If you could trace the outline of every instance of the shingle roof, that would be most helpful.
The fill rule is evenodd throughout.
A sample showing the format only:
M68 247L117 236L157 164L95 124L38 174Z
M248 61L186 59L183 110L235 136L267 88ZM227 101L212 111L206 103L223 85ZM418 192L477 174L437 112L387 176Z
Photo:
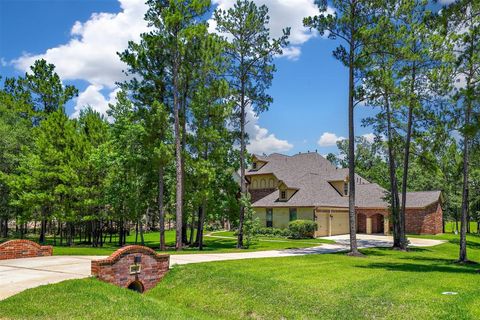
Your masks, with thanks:
M315 206L348 207L348 197L343 196L328 182L345 180L348 175L348 169L338 169L322 156L316 153L303 153L292 156L283 155L276 153L269 156L262 156L263 160L268 162L258 170L251 170L246 173L247 177L262 174L273 174L290 188L298 189L288 201L279 201L279 192L274 192L253 203L253 207L270 207L303 206L310 207ZM367 208L386 208L389 204L384 200L387 191L375 183L369 182L360 176L356 174L356 206ZM424 207L437 201L440 197L440 191L427 191L407 193L407 207Z

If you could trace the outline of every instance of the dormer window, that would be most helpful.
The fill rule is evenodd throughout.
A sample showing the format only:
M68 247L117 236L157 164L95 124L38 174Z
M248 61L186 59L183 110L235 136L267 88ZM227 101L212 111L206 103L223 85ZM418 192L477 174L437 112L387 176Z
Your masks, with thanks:
M347 196L348 194L349 186L347 182L344 182L344 195Z
M280 199L282 200L286 200L286 192L285 190L281 190L280 193Z
M257 169L257 164L258 163L254 162L252 164L252 169L255 170Z

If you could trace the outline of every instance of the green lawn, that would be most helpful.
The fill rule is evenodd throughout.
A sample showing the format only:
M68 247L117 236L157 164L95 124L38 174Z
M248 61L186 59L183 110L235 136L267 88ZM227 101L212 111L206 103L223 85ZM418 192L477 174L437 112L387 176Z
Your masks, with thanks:
M198 248L185 248L182 252L177 252L173 250L175 242L175 232L173 231L166 231L166 240L167 246L172 248L166 251L172 254L193 253L234 252L255 251L281 249L302 248L315 246L324 243L332 243L333 241L318 239L302 239L298 240L281 238L260 238L252 243L248 249L244 250L236 249L236 238L232 232L224 232L212 233L215 236L229 237L227 238L218 238L205 235L204 242L205 246L203 251L199 251ZM79 243L75 243L72 247L55 245L53 255L108 255L119 248L115 241L112 243L105 243L103 248L93 248L89 245ZM145 245L154 249L158 249L159 245L159 232L145 233ZM127 237L127 244L135 244L135 235L132 234ZM53 240L50 236L47 240L47 244L53 245ZM38 239L34 238L32 240L36 241Z
M13 319L232 319L480 319L480 280L479 265L458 265L454 263L458 253L458 237L454 235L442 235L434 238L450 240L445 244L431 248L414 249L409 252L399 252L388 249L365 249L366 258L355 258L340 254L316 255L282 258L229 261L187 265L174 267L157 287L142 295L99 282L93 279L75 280L28 290L0 303L0 318ZM480 237L468 236L469 258L480 262ZM446 291L456 291L458 295L441 295Z
M448 233L453 233L456 229L455 222L450 221L445 223L445 232ZM470 229L471 233L477 233L477 223L475 222L470 222ZM460 222L458 222L458 230L460 230Z

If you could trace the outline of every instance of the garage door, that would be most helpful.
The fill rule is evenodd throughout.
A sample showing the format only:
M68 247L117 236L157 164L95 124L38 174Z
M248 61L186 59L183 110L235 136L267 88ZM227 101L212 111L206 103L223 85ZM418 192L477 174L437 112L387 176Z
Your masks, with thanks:
M349 233L349 225L348 212L337 211L332 213L328 212L317 212L316 215L317 226L317 230L315 235L318 237L324 236L345 234Z
M349 225L348 212L336 212L332 214L331 227L332 228L331 233L333 235L345 234L349 233Z

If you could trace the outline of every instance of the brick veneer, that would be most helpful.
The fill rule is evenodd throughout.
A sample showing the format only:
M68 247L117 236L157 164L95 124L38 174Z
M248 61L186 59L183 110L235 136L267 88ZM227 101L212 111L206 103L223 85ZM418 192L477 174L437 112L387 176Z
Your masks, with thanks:
M127 288L131 284L137 281L141 283L144 291L151 289L162 279L169 269L169 254L157 254L154 250L147 247L134 245L121 248L105 259L101 260L96 260L91 262L91 274L101 280L118 286ZM130 274L130 266L135 264L134 257L140 257L141 261L139 264L142 268L138 274Z
M435 203L430 205L425 208L419 209L406 209L406 232L413 234L435 234L442 233L443 230L442 225L442 220L443 212L441 207L439 203Z
M52 255L53 250L52 246L42 246L30 240L19 239L17 240L11 240L0 244L0 260L35 257L50 256Z
M249 192L251 196L251 203L253 203L265 197L273 192L278 191L277 189L267 188L265 189L253 189L249 190Z
M442 225L443 212L439 202L436 202L424 208L407 208L405 215L406 232L412 234L435 234L442 233L443 230ZM377 214L383 215L385 217L389 217L389 211L386 209L370 209L356 208L357 218L358 232L362 233L366 232L366 217L371 217ZM374 233L381 229L380 220L376 221L372 219L372 232ZM390 220L390 227L392 222Z

